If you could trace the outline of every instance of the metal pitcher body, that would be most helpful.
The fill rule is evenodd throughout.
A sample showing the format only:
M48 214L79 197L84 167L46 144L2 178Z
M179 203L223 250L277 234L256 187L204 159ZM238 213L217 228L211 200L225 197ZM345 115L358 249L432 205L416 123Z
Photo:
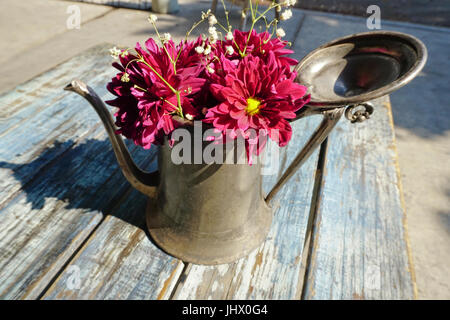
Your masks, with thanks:
M262 192L261 164L258 162L252 165L244 164L213 163L189 164L175 164L171 158L172 149L166 142L160 149L158 160L160 180L156 197L150 197L147 209L147 225L154 241L165 251L182 260L200 264L213 264L228 263L246 255L261 244L264 240L269 230L272 218L272 213L265 201Z

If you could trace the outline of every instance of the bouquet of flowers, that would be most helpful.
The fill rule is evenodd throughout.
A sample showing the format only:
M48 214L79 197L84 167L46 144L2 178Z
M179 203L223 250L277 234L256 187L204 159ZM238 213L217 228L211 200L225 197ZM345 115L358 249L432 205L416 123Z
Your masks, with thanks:
M222 0L227 24L221 24L210 11L202 12L201 20L195 23L180 43L175 44L169 33L159 34L157 26L157 17L150 14L149 21L153 26L159 39L159 44L153 39L147 39L144 49L138 42L134 49L120 50L116 48L111 49L112 56L120 61L112 64L119 71L106 88L117 98L106 102L118 109L116 115L117 134L122 134L144 148L150 148L152 144L162 144L165 136L169 137L174 130L193 121L200 121L214 128L217 134L209 139L220 143L228 139L244 138L249 163L253 154L258 155L264 147L265 143L257 143L269 138L284 146L291 140L292 130L288 120L296 117L296 112L309 101L307 88L294 82L297 73L290 69L299 62L287 56L294 52L286 47L290 44L282 39L286 34L278 25L278 20L267 21L266 14L271 9L281 11L281 20L289 19L293 14L289 7L295 4L296 0L287 0L282 3L273 2L263 10L250 0L248 12L242 12L252 16L250 31L233 30L229 22L228 12ZM202 35L192 42L187 39L202 22L209 22L208 35ZM255 24L259 21L265 22L266 31L258 33L255 29Z

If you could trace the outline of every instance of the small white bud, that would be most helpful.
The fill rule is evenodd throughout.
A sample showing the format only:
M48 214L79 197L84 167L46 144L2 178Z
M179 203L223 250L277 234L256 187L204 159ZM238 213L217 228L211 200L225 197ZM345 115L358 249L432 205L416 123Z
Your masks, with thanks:
M117 59L119 58L119 55L123 52L115 47L114 47L110 49L109 50L110 54L112 58Z
M152 23L155 23L157 20L158 19L156 15L152 14L148 17L148 21Z
M288 6L293 6L295 5L297 1L295 0L287 0L281 5Z
M211 52L211 47L208 45L204 50L204 54L207 55L209 55Z
M226 53L230 55L232 55L234 52L234 50L232 46L226 46Z
M202 54L204 51L204 47L200 46L197 46L195 49L195 50L198 54Z
M242 11L241 16L244 20L246 17L246 12L244 11Z
M202 16L201 14L202 19L205 19L210 15L211 11L209 8L206 13L202 11Z
M186 118L189 120L193 120L194 119L193 115L189 114L186 114Z
M218 22L215 16L214 15L210 15L208 19L209 25L212 25L210 26L217 24Z
M171 34L169 33L164 33L161 40L163 43L171 40Z
M121 81L124 82L129 82L129 80L130 82L129 75L128 73L124 73L121 78Z
M210 35L218 33L217 32L216 27L212 26L208 28L208 32Z
M281 20L287 20L291 18L292 17L292 13L291 9L286 9L281 15Z
M206 68L209 73L213 73L216 71L210 66L212 65L208 65Z
M234 37L233 36L232 32L229 31L226 36L226 40L233 40Z
M278 38L279 37L281 38L286 36L284 35L286 35L284 30L281 28L277 28L276 34Z
M211 34L210 38L209 36L210 43L215 44L217 41L219 37L217 33L212 33L214 34Z

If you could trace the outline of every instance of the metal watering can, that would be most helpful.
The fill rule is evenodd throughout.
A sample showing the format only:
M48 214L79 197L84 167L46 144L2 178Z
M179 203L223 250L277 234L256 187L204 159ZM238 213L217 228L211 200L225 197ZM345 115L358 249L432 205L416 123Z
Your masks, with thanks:
M322 114L323 120L282 176L265 198L262 192L261 161L251 166L247 164L174 164L171 160L171 149L166 142L159 150L158 163L159 171L149 173L138 168L132 159L121 137L115 134L114 122L107 108L95 92L79 80L75 80L64 89L76 92L89 101L100 117L108 134L118 161L125 177L135 188L149 197L146 213L149 232L154 241L166 252L185 261L200 264L215 264L228 263L248 254L263 242L270 228L272 217L270 202L285 183L327 137L343 114L352 122L361 122L369 118L374 108L368 101L390 93L412 80L424 66L427 58L426 48L421 41L407 34L386 31L355 34L335 40L312 51L296 67L298 82L308 87L312 98L309 104L300 109L294 121L309 115Z

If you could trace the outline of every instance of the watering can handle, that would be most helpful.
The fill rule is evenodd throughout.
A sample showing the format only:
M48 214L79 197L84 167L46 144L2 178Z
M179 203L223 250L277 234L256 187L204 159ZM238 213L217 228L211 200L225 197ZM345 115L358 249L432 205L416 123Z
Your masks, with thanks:
M157 187L159 184L159 171L149 173L142 170L136 165L121 137L115 133L115 126L110 113L103 102L93 89L88 86L80 80L74 80L63 89L75 92L83 97L92 105L99 116L106 130L112 145L115 154L121 169L126 179L138 190L148 196L155 196Z
M299 115L294 121L309 115L318 114L323 114L323 120L297 155L293 161L267 195L265 199L266 203L270 203L274 197L288 180L300 167L309 157L313 153L315 149L321 145L338 122L344 112L345 107L338 107L333 109L323 110L310 108L309 106L305 106L304 112Z

